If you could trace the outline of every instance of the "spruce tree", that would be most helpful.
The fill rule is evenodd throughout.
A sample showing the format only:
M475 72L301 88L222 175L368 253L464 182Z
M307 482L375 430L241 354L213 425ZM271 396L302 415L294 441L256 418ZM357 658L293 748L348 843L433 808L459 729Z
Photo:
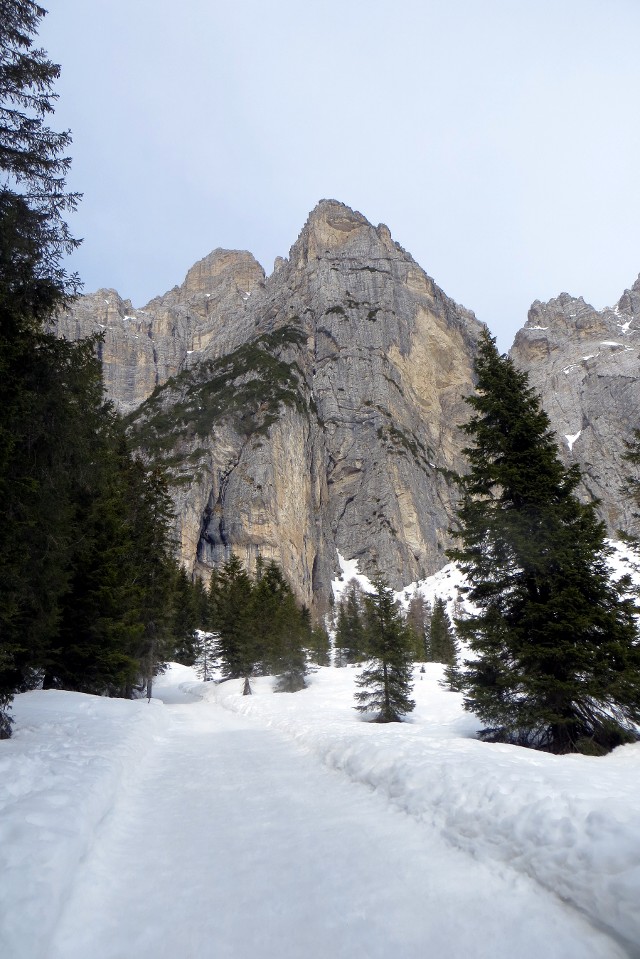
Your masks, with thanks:
M412 653L414 661L420 662L429 660L428 637L429 626L431 619L431 610L429 604L420 593L416 593L410 600L407 612L407 624L411 631L412 637Z
M410 653L410 638L406 624L392 591L382 578L375 580L375 593L365 596L365 636L370 659L355 682L359 689L355 696L357 709L362 712L375 712L374 722L400 722L402 717L414 709L415 703L409 698L412 687L412 669Z
M457 645L454 630L444 600L440 597L436 597L433 606L430 631L431 660L448 665L455 665L457 661Z
M335 638L336 658L336 665L341 666L361 662L366 656L366 647L363 608L363 593L358 583L355 579L348 582L344 595L339 604Z
M78 197L66 190L65 178L70 162L65 154L70 134L53 132L44 121L53 111L56 97L52 89L60 71L33 42L45 9L25 0L2 0L0 7L0 277L0 500L4 514L0 530L0 739L10 735L9 708L13 692L29 684L34 675L28 664L33 648L41 649L55 635L58 599L68 582L69 514L71 509L65 486L60 440L66 432L73 443L74 431L55 382L62 382L72 348L57 343L43 331L56 309L77 287L77 278L67 276L61 260L78 243L70 237L63 215L75 207ZM54 389L50 404L47 390Z
M561 753L572 751L602 752L636 737L635 725L640 719L640 660L634 603L624 592L625 585L610 582L604 524L598 521L593 503L581 503L575 492L581 476L578 467L563 467L548 419L525 374L517 371L510 359L500 355L487 332L481 337L476 362L477 392L467 399L475 414L463 428L473 442L465 451L471 470L459 480L462 493L456 533L461 545L449 555L458 561L470 584L469 596L478 612L459 622L459 631L473 652L460 679L467 706L486 724L480 735L484 739L513 742Z
M213 628L219 635L217 652L225 678L244 678L244 694L251 694L250 679L259 657L254 617L252 607L254 584L237 555L233 553L216 576L214 599L214 614L212 620Z

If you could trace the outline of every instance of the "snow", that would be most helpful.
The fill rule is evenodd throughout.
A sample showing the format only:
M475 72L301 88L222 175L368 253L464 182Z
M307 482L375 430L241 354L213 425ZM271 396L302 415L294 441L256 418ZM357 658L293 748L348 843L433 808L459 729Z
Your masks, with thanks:
M601 341L600 345L605 346L622 348L623 346L624 345L616 341Z
M582 430L580 430L575 434L570 435L568 434L564 434L566 440L568 445L569 450L572 451L573 447L575 443L581 435Z
M538 330L545 331L549 329L548 327L545 327L537 325L533 325L525 327L528 330Z
M358 559L346 560L338 551L337 556L341 574L332 581L332 589L335 602L339 603L349 583L353 580L357 582L364 593L374 593L374 587L370 580L366 575L359 572L359 563Z
M611 959L640 954L640 835L640 745L626 746L603 758L559 757L475 740L476 719L461 709L461 697L437 686L442 667L427 663L425 675L416 671L416 709L407 723L384 726L363 723L353 709L355 669L319 668L306 691L273 695L270 677L255 679L253 697L240 696L240 682L200 683L192 670L175 664L157 683L155 694L163 700L128 702L54 691L28 693L15 698L15 738L0 744L0 955L13 959L124 959L135 956L169 959L356 959L490 956L494 959Z

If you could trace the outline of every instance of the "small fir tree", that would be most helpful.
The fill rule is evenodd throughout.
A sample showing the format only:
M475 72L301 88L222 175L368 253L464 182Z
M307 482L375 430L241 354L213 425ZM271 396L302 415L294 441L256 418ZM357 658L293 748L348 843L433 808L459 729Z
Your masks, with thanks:
M195 634L194 648L195 652L194 666L200 679L206 682L211 680L217 664L217 654L220 636L216 633L197 630Z
M363 608L363 592L356 579L352 579L347 585L344 595L339 604L335 638L336 658L336 665L340 666L362 662L366 655L366 644Z
M473 652L460 679L467 705L486 725L481 738L519 743L561 753L572 751L603 751L636 738L636 725L640 720L640 660L634 602L625 593L626 583L611 583L604 525L597 520L594 503L581 503L574 492L581 478L578 467L564 468L548 420L525 374L517 371L510 359L500 356L488 332L481 337L476 364L477 392L467 400L475 413L463 428L474 444L465 450L470 466L469 474L459 480L462 493L456 533L461 544L449 555L459 562L470 583L469 597L478 611L458 622L459 631Z
M410 652L410 639L407 627L392 591L382 579L376 579L374 593L365 597L365 636L371 658L356 681L359 690L356 694L356 709L362 712L376 712L375 722L397 722L414 709L415 703L409 698L412 687L412 670Z

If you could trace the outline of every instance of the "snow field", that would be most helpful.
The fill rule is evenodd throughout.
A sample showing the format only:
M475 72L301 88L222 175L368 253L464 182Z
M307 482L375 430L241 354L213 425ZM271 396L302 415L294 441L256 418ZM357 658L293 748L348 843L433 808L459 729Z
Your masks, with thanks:
M46 954L47 944L75 878L80 861L89 853L99 826L111 809L116 795L126 781L135 777L140 757L150 750L166 728L169 716L159 703L105 699L93 696L52 690L27 693L16 697L13 712L15 722L13 739L0 743L0 955L5 959L39 959Z
M637 835L640 789L640 746L623 747L606 758L559 757L473 740L476 721L462 710L460 697L437 687L441 668L430 663L413 688L418 706L407 723L382 726L363 722L353 708L355 669L319 669L307 691L273 695L271 678L253 679L254 696L241 697L241 682L200 683L191 669L175 665L155 685L160 702L110 700L64 692L35 692L16 697L14 739L0 744L0 957L10 959L245 959L377 959L423 959L427 955L458 959L620 959L639 956L640 847Z
M479 723L462 709L461 696L438 688L442 667L427 663L423 681L417 669L413 695L418 705L407 723L383 726L361 722L352 708L356 669L322 668L311 679L310 688L292 696L270 694L270 678L254 681L255 696L243 697L238 683L208 684L203 693L228 708L278 728L332 768L373 789L416 820L435 826L450 843L481 860L497 860L536 880L542 886L572 904L625 943L632 956L640 953L640 744L622 747L605 757L555 756L507 745L482 743L472 738Z

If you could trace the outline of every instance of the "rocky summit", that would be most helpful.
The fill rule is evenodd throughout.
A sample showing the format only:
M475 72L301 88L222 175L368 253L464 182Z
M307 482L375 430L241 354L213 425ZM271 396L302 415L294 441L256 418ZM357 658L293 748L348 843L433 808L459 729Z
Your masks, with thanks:
M472 313L450 300L388 232L342 204L328 199L314 209L286 259L279 257L269 278L250 253L217 249L191 268L183 284L136 311L112 289L79 298L59 320L58 333L73 340L101 330L100 352L108 394L127 417L132 440L145 455L162 459L171 473L181 559L187 568L203 576L235 551L251 569L258 556L279 560L301 599L320 610L329 602L339 554L357 560L369 576L381 571L397 589L435 571L445 563L456 492L449 475L464 468L464 436L457 427L470 416L463 397L473 390L473 358L481 326ZM614 309L600 313L565 294L547 304L535 303L513 347L513 358L540 391L568 460L576 459L585 471L585 492L596 494L612 531L630 519L621 494L624 444L636 422L640 396L637 336L640 290L637 283Z
M529 374L530 382L541 395L544 407L551 419L565 463L579 463L583 474L582 495L600 500L600 512L613 536L620 530L630 531L634 525L633 506L624 492L629 466L624 458L626 442L640 425L640 281L639 277L631 289L625 291L616 306L598 312L583 300L564 293L547 303L535 302L530 309L526 325L517 334L511 352L514 362Z

